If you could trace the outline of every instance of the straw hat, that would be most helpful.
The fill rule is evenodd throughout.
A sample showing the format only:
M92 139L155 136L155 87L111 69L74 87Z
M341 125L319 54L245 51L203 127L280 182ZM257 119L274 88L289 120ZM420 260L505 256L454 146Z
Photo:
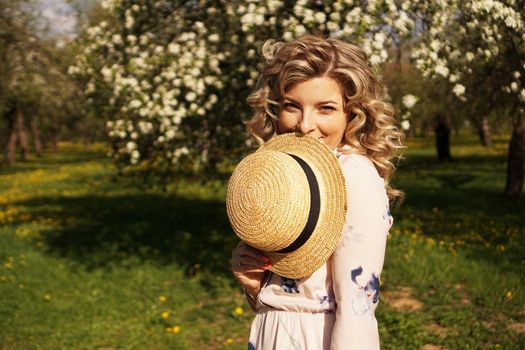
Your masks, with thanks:
M328 146L311 136L299 134L289 133L272 138L252 154L243 159L236 167L229 181L226 199L227 211L232 227L242 241L262 251L269 256L273 265L270 270L284 277L297 279L309 276L323 265L334 251L340 238L345 220L347 201L345 182L339 162Z

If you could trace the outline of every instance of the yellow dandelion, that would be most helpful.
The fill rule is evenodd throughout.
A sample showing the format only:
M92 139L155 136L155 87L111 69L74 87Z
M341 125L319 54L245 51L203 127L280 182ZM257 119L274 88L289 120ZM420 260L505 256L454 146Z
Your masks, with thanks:
M508 290L510 291L507 291L506 296L506 298L510 300L511 298L512 300L513 295L512 291Z
M52 298L50 294L45 294L43 297L44 300L46 301L50 301Z
M228 345L233 343L234 342L232 338L227 338L225 342L225 344L227 344Z
M165 330L167 333L172 333L172 327L166 327Z
M167 311L165 311L161 313L161 318L166 319L168 319L170 315L171 314Z
M240 307L236 307L234 311L235 314L240 316L241 315L244 313L243 309Z
M178 334L179 333L181 329L180 326L174 326L173 328L172 326L172 331L174 334Z
M4 267L8 269L12 269L13 268L13 264L10 262L6 262L4 265Z
M165 302L167 299L167 297L163 295L159 296L158 300L161 302Z

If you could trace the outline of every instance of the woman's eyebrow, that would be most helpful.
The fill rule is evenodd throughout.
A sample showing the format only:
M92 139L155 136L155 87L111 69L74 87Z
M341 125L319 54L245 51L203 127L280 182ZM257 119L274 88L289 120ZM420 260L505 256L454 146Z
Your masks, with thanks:
M325 101L321 101L316 104L318 105L325 104L334 103L332 104L337 104L337 102L332 100L329 100Z
M290 97L286 96L284 96L283 98L283 102L284 100L288 100L295 103L299 103L297 101Z
M332 103L337 105L338 103L335 101L331 100L328 100L324 101L320 101L315 104L318 105L319 105ZM298 102L292 98L287 96L284 96L283 100L288 100L295 103L300 103Z

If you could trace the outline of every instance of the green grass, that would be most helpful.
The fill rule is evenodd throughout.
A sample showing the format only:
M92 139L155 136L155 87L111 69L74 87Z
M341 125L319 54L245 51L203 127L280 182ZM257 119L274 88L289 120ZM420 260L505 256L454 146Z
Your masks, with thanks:
M229 271L229 258L236 239L229 226L224 207L225 181L220 179L204 182L184 180L164 186L154 186L141 180L119 177L101 145L85 149L75 144L64 144L62 151L9 168L0 167L0 349L244 349L252 315ZM431 140L409 140L409 148L395 178L395 186L406 191L406 200L400 208L393 211L395 222L390 234L382 280L382 300L376 314L379 320L382 344L385 349L419 349L430 344L448 349L525 349L525 199L507 200L501 194L505 179L505 157L507 138L495 138L495 146L489 150L479 147L475 138L464 136L453 140L454 163L437 164ZM245 311L241 314L234 312L238 306Z

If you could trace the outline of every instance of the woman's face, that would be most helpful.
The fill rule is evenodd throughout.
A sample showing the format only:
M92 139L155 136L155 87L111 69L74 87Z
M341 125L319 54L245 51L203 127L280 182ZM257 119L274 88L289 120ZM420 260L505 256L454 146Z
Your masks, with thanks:
M297 132L310 135L326 143L331 149L335 149L341 142L347 125L347 118L343 110L343 98L339 85L334 79L327 77L317 77L293 85L284 95L277 125L278 133Z

